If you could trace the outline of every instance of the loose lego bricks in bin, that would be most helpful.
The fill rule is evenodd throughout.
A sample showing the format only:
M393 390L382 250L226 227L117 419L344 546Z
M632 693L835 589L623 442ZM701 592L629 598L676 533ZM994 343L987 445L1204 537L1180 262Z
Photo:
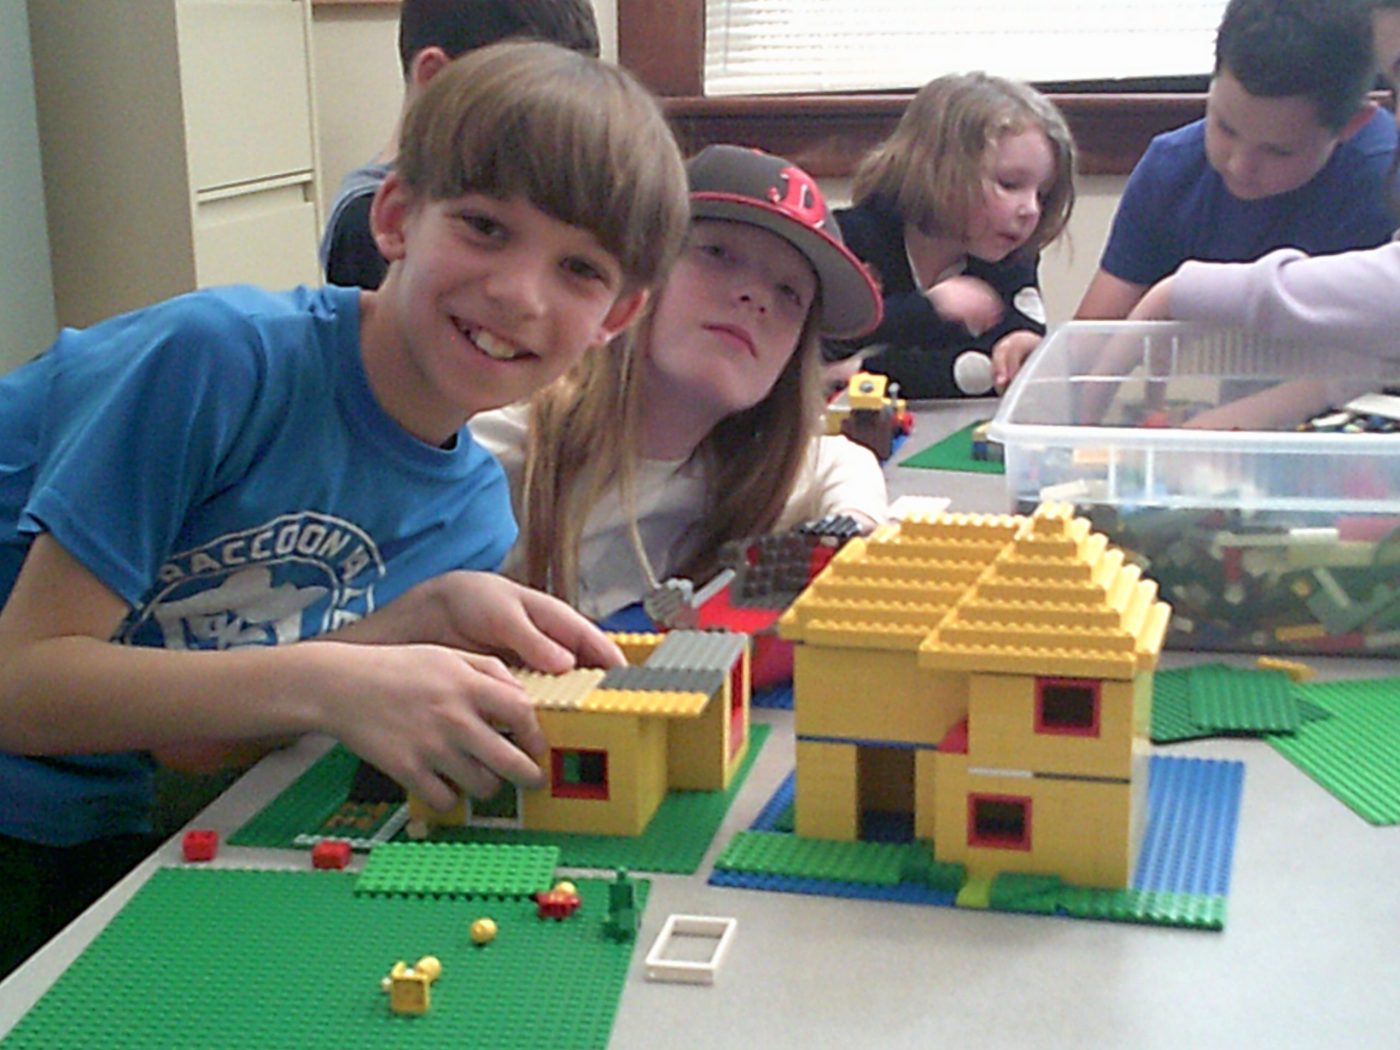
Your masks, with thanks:
M1078 509L1159 584L1162 596L1174 606L1168 637L1169 647L1291 654L1400 655L1400 515L1331 515L1307 521L1293 513L1283 522L1264 514L1222 509L1143 507L1127 509L1088 503Z

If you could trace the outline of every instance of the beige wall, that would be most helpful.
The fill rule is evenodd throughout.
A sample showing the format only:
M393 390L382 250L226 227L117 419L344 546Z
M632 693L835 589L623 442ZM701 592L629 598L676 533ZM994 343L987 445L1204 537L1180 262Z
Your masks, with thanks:
M396 48L397 10L396 5L351 5L322 5L315 7L313 30L324 213L345 173L373 156L383 146L395 122L403 93ZM1094 271L1124 179L1116 177L1088 177L1078 180L1078 202L1068 236L1051 248L1043 259L1041 273L1043 290L1052 324L1069 319ZM616 0L593 0L599 23L604 57L616 60ZM844 202L849 194L846 180L827 180L823 188L833 202Z

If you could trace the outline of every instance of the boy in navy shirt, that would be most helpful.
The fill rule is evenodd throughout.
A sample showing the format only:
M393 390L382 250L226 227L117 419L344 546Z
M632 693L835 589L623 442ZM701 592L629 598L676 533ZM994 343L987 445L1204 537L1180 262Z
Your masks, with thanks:
M1127 182L1098 271L1077 310L1078 319L1125 318L1147 289L1187 260L1248 261L1284 246L1319 255L1378 245L1390 238L1396 224L1388 209L1387 178L1397 136L1393 119L1365 100L1375 75L1370 4L1362 0L1233 0L1226 9L1217 37L1215 68L1204 119L1155 138Z

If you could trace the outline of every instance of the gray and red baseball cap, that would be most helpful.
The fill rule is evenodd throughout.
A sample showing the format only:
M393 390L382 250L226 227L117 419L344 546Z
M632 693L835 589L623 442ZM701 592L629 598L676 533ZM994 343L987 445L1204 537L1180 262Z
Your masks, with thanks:
M817 275L821 299L819 330L825 336L844 340L862 335L879 325L884 310L878 288L861 261L844 245L839 228L813 178L788 160L756 149L731 145L712 145L699 152L687 165L693 219L716 219L740 222L760 227L782 238L804 256Z

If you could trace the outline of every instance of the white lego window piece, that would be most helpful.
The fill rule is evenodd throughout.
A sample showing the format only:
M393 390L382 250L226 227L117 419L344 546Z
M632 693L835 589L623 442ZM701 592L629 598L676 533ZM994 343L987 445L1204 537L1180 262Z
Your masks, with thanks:
M645 959L646 975L648 980L684 983L713 984L716 973L732 942L737 926L737 920L732 918L672 914L668 917ZM668 957L674 946L685 939L713 941L707 958L696 961Z

